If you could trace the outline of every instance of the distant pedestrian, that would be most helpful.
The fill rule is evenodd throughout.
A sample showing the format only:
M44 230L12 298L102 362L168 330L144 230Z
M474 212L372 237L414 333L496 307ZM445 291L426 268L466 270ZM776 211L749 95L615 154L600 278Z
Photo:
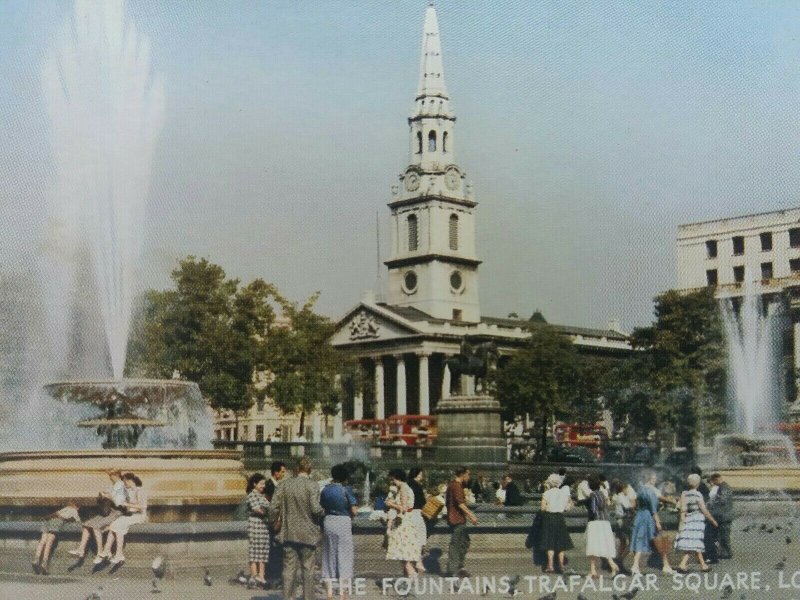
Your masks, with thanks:
M295 600L296 579L299 573L303 584L304 600L315 600L315 582L314 573L315 553L321 537L320 525L324 515L324 510L320 504L318 485L310 479L311 463L307 456L298 460L296 476L281 482L278 486L269 509L269 518L283 546L284 567L283 574L283 600Z
M470 479L470 470L464 466L456 467L454 478L449 482L446 492L446 502L447 518L451 533L448 555L448 573L460 577L469 577L469 573L464 568L470 541L466 523L468 519L473 525L479 521L467 505L464 490Z
M266 586L265 565L269 557L269 531L267 525L269 502L264 494L266 486L266 477L260 473L254 473L248 480L246 489L247 495L246 502L248 510L248 556L250 572L250 578L248 582L248 588L252 589L258 586Z
M283 566L283 554L282 549L278 540L277 532L273 531L269 522L267 524L269 532L269 543L268 560L265 569L265 575L268 587L275 589L281 586L281 582ZM269 502L271 502L278 485L285 477L287 473L287 468L284 462L280 461L273 461L270 467L270 477L266 482L264 494Z
M547 563L545 569L546 574L555 572L554 560L557 556L559 573L565 570L565 551L574 548L571 538L567 529L564 514L572 505L569 489L560 487L561 481L559 475L550 475L545 482L545 490L541 500L541 522L538 537L538 550L546 553Z
M732 552L730 536L733 517L733 494L731 488L718 472L710 476L709 481L711 485L709 496L708 510L717 522L719 527L714 527L710 523L706 523L706 558L713 563L720 559L732 559Z
M598 558L606 559L611 569L611 578L615 577L620 570L614 560L616 556L616 545L610 522L607 499L601 488L601 482L597 476L589 476L588 482L591 492L588 503L589 518L586 530L586 554L590 560L590 577L594 578L598 576L597 565Z
M42 534L39 542L36 548L32 567L35 574L48 575L48 566L53 546L57 535L68 521L81 522L78 510L78 504L74 501L69 501L66 506L48 516L45 523L42 527Z
M352 533L352 519L356 513L357 501L351 490L347 487L348 471L344 465L335 465L331 470L331 482L321 491L320 502L325 512L323 524L322 557L322 575L326 582L328 600L333 597L333 585L334 579L339 587L339 598L346 599L353 578L354 568L354 547Z
M408 471L407 482L413 494L413 504L412 511L408 514L416 532L418 544L421 550L427 544L427 526L421 510L425 505L427 500L424 489L422 485L423 473L420 468L414 467ZM418 573L426 572L420 555L420 559L416 563L415 568Z
M675 542L675 549L685 552L678 568L679 572L685 573L687 568L690 555L695 554L702 571L706 572L712 570L705 562L703 555L705 548L704 538L707 519L712 526L717 527L717 522L708 510L698 488L702 480L699 474L693 473L686 478L689 489L682 492L680 500L680 521L679 532Z

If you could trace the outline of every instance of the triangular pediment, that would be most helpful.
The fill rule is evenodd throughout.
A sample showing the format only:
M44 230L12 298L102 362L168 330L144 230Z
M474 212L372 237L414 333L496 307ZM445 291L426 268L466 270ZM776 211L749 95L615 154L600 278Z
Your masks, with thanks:
M409 322L387 310L366 304L360 303L345 315L339 322L330 342L334 346L342 346L387 341L417 335L421 331Z

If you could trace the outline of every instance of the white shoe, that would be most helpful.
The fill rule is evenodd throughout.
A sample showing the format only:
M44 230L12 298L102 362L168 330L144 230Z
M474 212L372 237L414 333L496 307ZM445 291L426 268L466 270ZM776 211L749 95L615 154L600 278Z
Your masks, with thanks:
M68 550L68 554L81 558L83 558L84 554L83 552L78 549Z
M124 556L120 556L118 557L116 556L110 559L110 563L115 565L124 562L126 560Z
M638 567L632 567L631 570L630 569L632 575L641 574L640 568Z
M97 565L101 564L107 560L107 557L103 555L99 554L93 559L93 564Z

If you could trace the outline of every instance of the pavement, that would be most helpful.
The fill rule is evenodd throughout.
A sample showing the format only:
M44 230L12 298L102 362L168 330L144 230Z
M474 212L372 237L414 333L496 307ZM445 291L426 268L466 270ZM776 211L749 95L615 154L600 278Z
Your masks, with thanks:
M800 520L786 517L741 517L734 522L732 539L736 558L716 564L710 574L698 573L696 563L690 562L691 575L665 576L652 566L644 569L641 577L621 576L611 582L606 573L600 581L587 579L588 561L582 554L583 534L573 534L574 550L568 553L575 574L547 577L531 563L529 552L521 547L496 547L482 542L479 551L469 553L466 567L472 575L468 580L447 579L437 575L425 575L418 580L416 590L409 580L399 578L399 566L393 573L381 556L360 558L353 598L402 598L408 595L421 598L460 598L464 600L499 598L574 600L663 600L679 599L706 600L800 600ZM211 587L203 582L204 566L157 581L157 594L150 578L125 576L123 572L54 572L47 577L18 572L3 572L0 563L0 599L63 600L141 600L147 598L163 600L277 600L282 597L276 592L252 590L227 581L236 575L211 568ZM370 572L369 565L374 564L376 569Z

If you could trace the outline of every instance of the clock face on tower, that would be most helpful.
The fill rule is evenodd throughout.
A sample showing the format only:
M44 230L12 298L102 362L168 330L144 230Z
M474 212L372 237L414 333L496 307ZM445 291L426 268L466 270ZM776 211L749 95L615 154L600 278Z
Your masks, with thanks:
M456 190L460 185L460 174L456 168L450 167L445 172L444 178L446 187L451 190Z
M405 188L409 191L415 191L419 188L420 184L420 178L418 174L413 171L409 171L405 176L404 182L405 184Z

